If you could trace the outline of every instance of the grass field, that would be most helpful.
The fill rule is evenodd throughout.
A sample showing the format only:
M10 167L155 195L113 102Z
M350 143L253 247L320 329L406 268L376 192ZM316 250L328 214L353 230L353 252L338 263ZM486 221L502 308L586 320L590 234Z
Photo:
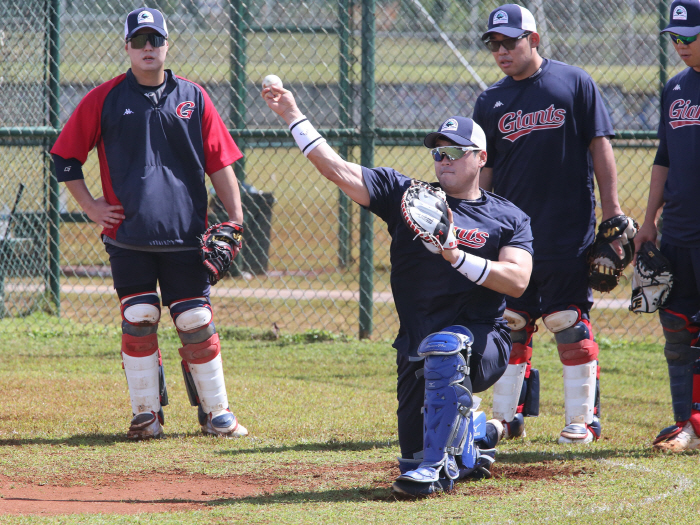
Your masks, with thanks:
M658 430L672 422L665 364L660 345L601 342L603 437L598 443L579 448L557 445L555 438L563 424L561 368L554 345L536 345L534 360L543 378L541 416L527 421L527 438L501 444L493 480L458 484L455 493L416 502L394 500L390 493L397 451L394 353L388 341L362 342L332 336L329 332L284 333L275 341L267 333L221 327L227 384L233 409L251 432L250 438L225 441L199 435L194 410L188 403L179 372L178 341L172 329L163 329L160 334L170 399L166 412L166 440L131 444L124 437L129 417L128 395L119 357L119 335L116 328L39 319L31 332L0 321L0 382L4 394L0 400L0 522L9 524L218 523L695 523L700 510L698 452L670 456L653 453L648 445ZM486 392L482 404L490 407L490 394Z

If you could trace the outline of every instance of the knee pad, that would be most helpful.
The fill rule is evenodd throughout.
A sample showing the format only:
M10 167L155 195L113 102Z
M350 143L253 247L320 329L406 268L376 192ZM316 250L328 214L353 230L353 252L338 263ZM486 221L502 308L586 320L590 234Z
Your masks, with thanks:
M526 312L506 308L503 314L503 318L507 321L508 327L514 332L524 330L529 326L533 326L532 317Z
M209 300L205 297L198 297L174 302L170 304L170 312L178 332L178 334L183 344L194 344L201 343L212 337L216 332L213 320L213 312Z
M590 321L582 315L579 309L572 305L568 309L552 313L543 318L544 325L554 334L561 362L565 365L570 366L582 365L597 360L599 351L598 345L593 339Z
M462 326L450 326L425 338L417 349L418 356L425 359L424 371L425 391L423 414L424 419L423 460L417 468L403 474L399 479L425 483L437 481L443 471L448 479L457 479L460 470L455 457L461 455L465 467L472 467L476 456L473 445L474 431L472 412L473 400L471 389L464 385L469 373L468 360L470 355L473 336L469 330Z
M693 362L700 357L700 348L696 348L692 346L697 339L700 328L690 321L687 316L667 309L664 309L659 311L659 317L663 330L665 340L664 353L669 365L692 365Z
M153 291L143 293L135 294L123 297L121 300L121 314L123 321L121 326L145 327L157 325L160 319L160 301L157 292Z

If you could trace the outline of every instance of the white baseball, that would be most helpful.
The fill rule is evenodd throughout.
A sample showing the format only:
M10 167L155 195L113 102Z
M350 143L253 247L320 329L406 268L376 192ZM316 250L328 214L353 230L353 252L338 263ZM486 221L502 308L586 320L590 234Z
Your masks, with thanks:
M266 76L263 80L262 87L264 89L269 87L274 86L278 88L283 88L283 83L279 76L272 74Z

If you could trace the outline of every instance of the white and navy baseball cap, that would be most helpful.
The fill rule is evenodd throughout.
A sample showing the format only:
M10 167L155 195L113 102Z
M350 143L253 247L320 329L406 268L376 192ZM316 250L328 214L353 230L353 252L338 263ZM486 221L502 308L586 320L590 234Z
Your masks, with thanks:
M424 145L428 148L432 148L436 147L436 141L440 138L445 138L452 141L456 144L462 146L473 146L484 151L486 150L486 139L485 134L482 128L470 118L457 116L453 116L444 121L439 127L437 131L429 133L424 140Z
M676 0L671 4L669 24L660 33L669 32L674 33L682 36L689 37L700 34L700 1L696 0Z
M130 12L127 16L124 27L125 35L125 40L129 39L137 31L145 27L154 29L163 37L168 38L168 31L166 22L164 16L159 10L150 8L143 7Z
M483 41L489 33L499 33L511 38L519 37L525 32L537 33L535 20L533 15L528 9L516 4L505 4L495 9L490 13L488 21L488 31L481 36Z

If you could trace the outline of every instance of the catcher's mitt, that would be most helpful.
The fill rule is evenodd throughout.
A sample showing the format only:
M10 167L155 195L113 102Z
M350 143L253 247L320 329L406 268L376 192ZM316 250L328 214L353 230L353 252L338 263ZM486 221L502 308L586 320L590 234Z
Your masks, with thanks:
M599 227L598 233L589 253L589 285L595 290L603 292L610 292L619 282L620 276L633 257L634 253L634 247L631 241L636 235L638 228L636 221L624 215L619 215L602 222ZM622 250L622 256L617 252L616 247Z
M643 243L637 253L637 257L632 280L632 296L629 310L637 313L651 313L665 306L673 284L670 262L656 247L652 242L647 241Z
M454 232L454 227L448 217L448 207L445 192L422 181L413 180L411 186L404 192L401 202L401 211L403 219L408 228L414 232L424 243L428 249L439 254L443 249L457 248L457 242Z
M242 237L244 230L243 226L233 222L229 221L210 226L200 238L200 254L204 265L209 275L211 285L216 284L227 272L233 260L239 252L242 244Z

